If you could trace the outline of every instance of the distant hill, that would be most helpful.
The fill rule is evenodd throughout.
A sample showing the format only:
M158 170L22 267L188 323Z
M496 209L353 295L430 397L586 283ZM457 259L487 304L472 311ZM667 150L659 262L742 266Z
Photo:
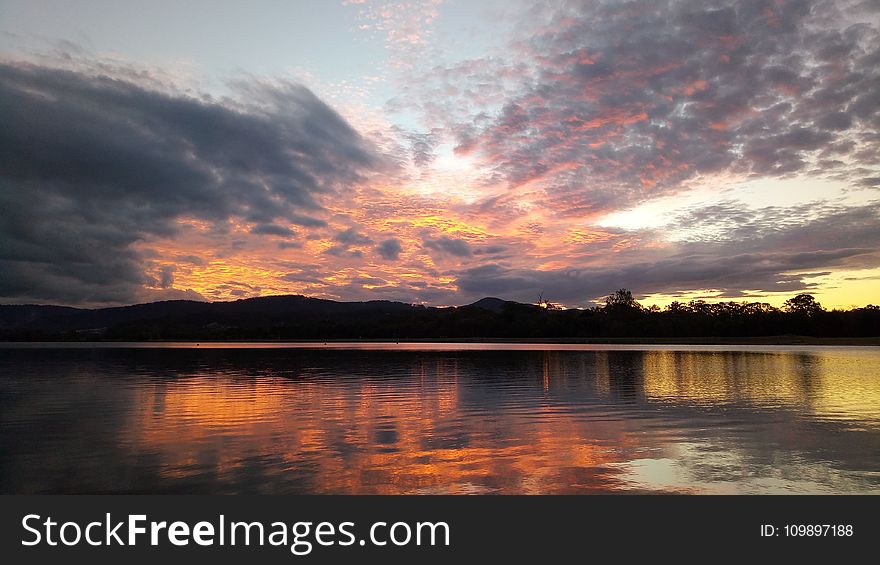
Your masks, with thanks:
M0 340L46 339L299 339L433 336L436 331L443 332L443 321L451 317L468 318L474 315L460 315L471 307L496 314L501 313L506 302L496 298L486 298L463 308L438 308L388 301L342 302L295 295L252 298L229 302L165 301L121 307L90 309L32 305L0 305ZM458 326L464 320L457 320L451 326ZM535 308L529 305L518 305L528 309Z
M880 337L880 308L872 306L845 311L820 311L810 315L784 312L771 307L734 303L707 304L699 302L659 311L624 305L587 309L551 309L489 297L461 307L430 307L387 301L343 302L292 295L253 298L229 302L166 301L111 308L87 309L54 306L20 305L0 306L0 341L32 341L265 340L398 339L539 338L736 337L776 336L787 334L820 337Z
M503 311L505 304L509 301L493 297L486 297L469 305L469 306L484 309L496 313L500 313Z

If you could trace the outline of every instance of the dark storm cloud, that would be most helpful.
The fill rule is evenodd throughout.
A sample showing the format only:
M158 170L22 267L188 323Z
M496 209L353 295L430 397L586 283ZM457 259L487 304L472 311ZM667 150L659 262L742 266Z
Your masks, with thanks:
M746 291L795 292L812 289L815 285L803 279L828 273L829 267L857 269L876 266L880 247L880 205L820 210L819 217L788 225L781 221L787 209L766 209L763 217L754 217L743 230L752 232L747 236L684 242L665 257L619 257L619 264L541 271L510 267L501 263L491 263L460 272L456 283L467 297L502 296L509 299L531 300L538 291L544 290L553 300L572 305L581 305L621 287L629 288L639 295L710 289L722 290L726 296L742 296ZM717 210L697 210L687 214L690 221L710 223L725 212Z
M547 23L510 47L518 58L472 60L454 67L434 69L424 82L422 109L445 123L458 139L459 152L476 154L492 169L486 181L503 180L513 187L533 180L542 182L549 196L545 204L567 214L602 213L680 189L681 183L698 175L729 172L769 176L806 172L822 150L834 149L838 171L857 184L860 178L853 164L876 165L880 143L880 12L877 3L833 2L829 0L715 0L642 0L573 2L534 8L529 18ZM500 96L505 101L496 111L476 111ZM443 98L438 94L456 86L460 96Z
M257 83L239 86L247 95L247 103L207 101L183 94L162 92L126 80L28 64L0 62L0 104L3 125L0 129L0 300L73 303L131 302L138 298L145 285L153 284L133 243L156 236L174 236L178 231L176 220L184 216L222 224L231 218L255 224L254 233L292 235L282 224L291 223L306 227L325 226L312 215L322 210L322 198L343 192L380 163L362 138L335 112L304 87L291 84L269 86Z
M461 239L453 238L446 236L442 236L435 239L426 239L423 243L426 248L461 258L471 257L473 253L467 241Z
M387 260L396 260L399 258L402 248L400 241L394 238L390 238L381 242L378 246L377 250L381 257Z

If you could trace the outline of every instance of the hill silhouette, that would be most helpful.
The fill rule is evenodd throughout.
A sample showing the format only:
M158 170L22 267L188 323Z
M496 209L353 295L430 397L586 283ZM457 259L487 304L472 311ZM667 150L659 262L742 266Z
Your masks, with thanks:
M674 303L665 309L641 307L624 288L610 295L604 306L587 309L562 309L544 301L538 306L489 297L461 307L431 307L388 301L344 302L293 295L252 298L229 302L165 301L121 307L92 309L31 305L0 305L0 341L173 340L251 340L344 339L588 338L739 337L776 336L786 334L821 337L880 337L880 308L873 306L848 310L825 311L810 295L798 295L779 309L763 303L707 302Z

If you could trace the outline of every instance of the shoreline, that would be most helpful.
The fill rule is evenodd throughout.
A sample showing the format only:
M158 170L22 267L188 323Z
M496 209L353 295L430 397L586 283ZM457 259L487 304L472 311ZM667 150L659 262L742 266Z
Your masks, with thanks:
M29 341L0 341L0 346L8 348L17 344L34 346L40 344L98 345L103 344L109 345L130 343L161 344L199 344L212 345L253 343L258 344L337 344L350 343L383 344L537 344L604 345L670 345L705 345L720 346L727 345L746 346L750 345L773 346L847 346L880 347L880 336L870 337L820 337L789 335L778 336L738 337L636 337L614 338L423 338L339 339L263 340L203 340L193 339L125 341L119 340L75 340L59 341L51 340Z

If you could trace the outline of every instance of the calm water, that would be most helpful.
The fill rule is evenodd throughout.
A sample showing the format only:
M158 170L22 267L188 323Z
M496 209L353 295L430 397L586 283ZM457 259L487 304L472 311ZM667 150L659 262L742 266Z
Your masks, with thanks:
M187 346L170 347L0 347L0 493L91 492L270 493L584 493L623 492L754 493L880 493L880 348L844 348L496 345L331 345L314 348L253 344Z

